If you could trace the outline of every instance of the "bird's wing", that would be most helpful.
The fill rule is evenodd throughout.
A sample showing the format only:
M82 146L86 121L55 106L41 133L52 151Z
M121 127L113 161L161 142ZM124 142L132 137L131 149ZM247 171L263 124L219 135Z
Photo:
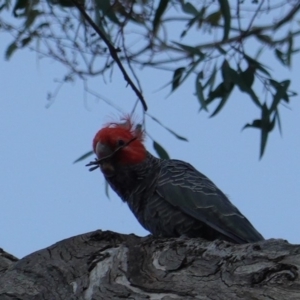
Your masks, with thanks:
M162 164L161 172L157 184L157 193L172 205L178 208L185 213L202 222L233 240L239 243L255 242L263 239L263 237L228 199L206 176L202 174L189 164L178 160L164 160Z

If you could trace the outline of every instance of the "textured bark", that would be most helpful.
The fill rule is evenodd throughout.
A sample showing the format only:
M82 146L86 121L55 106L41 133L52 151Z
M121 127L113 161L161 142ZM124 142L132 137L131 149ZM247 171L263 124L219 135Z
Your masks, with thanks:
M141 238L134 235L124 235L101 230L66 239L47 248L31 254L20 260L0 250L0 300L19 299L23 300L44 299L50 300L101 299L205 299L223 300L248 299L283 300L300 299L300 281L299 277L300 259L300 246L290 244L283 240L270 240L244 245L235 245L221 241L208 242L201 239L155 239L151 237Z

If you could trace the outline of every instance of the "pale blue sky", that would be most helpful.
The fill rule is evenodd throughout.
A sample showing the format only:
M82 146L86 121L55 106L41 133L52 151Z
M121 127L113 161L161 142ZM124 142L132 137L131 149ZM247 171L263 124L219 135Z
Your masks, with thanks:
M1 209L0 214L0 247L16 256L21 257L66 238L98 229L141 235L148 234L138 223L125 204L110 190L110 200L105 197L103 176L99 171L89 172L85 165L92 157L83 163L71 164L75 159L90 149L94 134L106 122L120 115L112 107L90 96L84 97L83 87L80 81L62 88L54 103L47 109L46 93L55 89L53 78L61 76L63 69L59 64L49 60L39 61L34 53L27 51L20 51L15 53L10 61L0 60L1 67L0 138L0 186ZM277 129L271 134L265 156L259 162L259 130L250 129L240 132L243 125L259 116L258 111L245 95L235 91L225 109L215 118L209 119L207 113L197 113L199 106L194 95L194 79L189 81L181 88L166 99L169 90L155 91L170 79L170 73L159 71L143 71L138 74L144 85L144 94L149 106L149 112L178 133L188 138L188 143L179 141L151 120L147 118L147 129L153 137L166 148L172 158L181 159L190 163L216 183L230 199L266 238L283 238L292 243L300 243L299 225L300 205L300 172L299 97L293 98L289 109L282 108L283 138ZM100 78L91 81L92 88L117 103L126 112L130 111L136 97L125 83L119 71L115 68L113 80L106 83ZM282 80L292 77L293 81L292 89L299 93L299 55L294 61L292 73L280 69ZM2 50L12 40L8 37L1 36ZM147 138L146 147L153 153L151 140ZM264 61L268 65L268 57L263 57Z

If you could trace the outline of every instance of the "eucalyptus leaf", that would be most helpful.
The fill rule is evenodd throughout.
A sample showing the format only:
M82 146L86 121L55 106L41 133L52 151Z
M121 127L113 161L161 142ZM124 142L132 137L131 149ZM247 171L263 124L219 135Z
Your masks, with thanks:
M176 133L172 130L164 125L156 118L148 113L146 114L154 121L164 128L168 131L178 139L184 141L188 141L187 138L184 137Z
M94 154L94 152L92 151L88 151L88 152L82 155L73 162L74 164L83 160Z
M180 85L182 76L184 71L185 71L185 68L183 67L179 67L181 68L177 68L174 72L173 74L172 85L172 91L173 91Z
M152 26L153 30L152 28L154 34L156 33L160 24L161 19L164 13L167 8L169 1L170 0L160 0L159 4L155 12L155 15Z
M195 84L196 86L196 94L200 104L201 108L202 110L202 108L206 111L208 111L205 100L203 92L203 87L201 83L200 79L202 75L201 72L199 72L196 78Z
M223 41L227 40L229 36L229 34L231 27L231 17L230 8L228 0L218 0L220 7L220 11L224 20L224 26Z
M189 2L180 1L181 5L182 11L188 14L190 14L196 16L198 14L198 10Z
M161 159L170 159L170 158L166 150L159 144L155 141L153 141L153 146L156 152Z

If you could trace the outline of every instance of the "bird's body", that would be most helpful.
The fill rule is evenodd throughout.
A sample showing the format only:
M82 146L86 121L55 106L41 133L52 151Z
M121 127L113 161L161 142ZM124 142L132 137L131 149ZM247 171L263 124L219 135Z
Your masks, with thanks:
M178 160L165 160L157 158L152 155L143 148L141 133L133 130L132 123L128 120L128 125L114 123L105 128L110 130L99 131L94 140L94 150L100 160L100 168L109 184L122 200L127 203L141 225L155 236L166 237L175 237L183 235L190 237L201 237L208 240L220 239L240 244L263 240L262 236L217 187L205 176L188 163ZM131 135L123 135L122 130L127 130ZM138 161L130 155L138 153Z

